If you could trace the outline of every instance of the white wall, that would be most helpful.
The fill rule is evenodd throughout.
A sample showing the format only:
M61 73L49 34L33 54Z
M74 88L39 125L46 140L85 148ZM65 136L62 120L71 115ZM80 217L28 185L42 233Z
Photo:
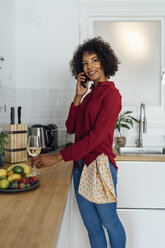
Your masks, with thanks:
M156 2L155 3L159 2L160 3L164 3L165 1L165 0L158 0L160 1L154 0L144 0L146 1L142 0L102 0L104 1L98 0L80 0L80 3L98 3L102 2L107 3L105 2L112 3L122 3L126 4L124 3L130 3L128 2L132 3L136 2L135 3L141 2L145 4L146 3L152 3Z
M0 9L3 15L0 15L0 28L9 35L4 35L3 44L0 42L0 48L7 51L11 58L7 59L3 62L12 61L15 66L15 79L13 73L13 67L11 77L14 84L4 80L3 85L7 108L7 112L0 112L0 130L5 123L9 123L10 111L11 106L16 107L22 105L22 122L31 125L37 123L45 124L56 123L59 129L60 145L62 145L67 141L69 142L71 138L67 136L64 126L69 106L74 94L72 90L75 86L76 81L71 76L69 69L69 62L71 59L75 48L79 43L79 0L63 0L59 1L55 0L6 0L0 0ZM11 66L7 65L6 68L9 70ZM5 53L1 54L6 57ZM9 84L10 87L5 86Z
M0 112L0 130L5 123L9 123L9 111L11 106L22 106L22 122L31 125L37 123L45 124L56 123L61 132L59 135L61 144L65 143L65 139L71 139L66 135L65 128L65 122L67 115L69 106L74 96L74 91L76 82L69 71L69 62L72 58L73 52L78 44L80 39L80 28L79 24L80 20L79 3L100 3L105 2L118 3L120 8L120 3L123 9L125 5L125 0L109 0L105 1L97 0L63 0L59 1L55 0L0 0L0 30L3 35L0 41L0 54L6 58L3 63L4 77L3 84L7 107L7 112ZM148 120L148 134L144 136L144 145L165 145L165 131L164 122L154 117L152 121ZM123 130L127 137L127 145L134 145L137 138L137 126L128 132ZM139 108L133 107L135 117L139 117ZM130 4L142 2L142 0L129 0ZM144 5L150 6L149 1L145 1ZM157 0L152 0L152 3L157 3ZM123 110L127 109L127 106L123 106ZM149 113L147 108L147 117L149 117ZM165 0L159 2L165 2Z
M41 0L43 1L35 0L16 0L16 25L15 29L16 33L16 88L23 88L72 88L75 83L69 71L69 61L71 60L73 52L79 41L79 1L75 0L63 0L59 1L55 0Z
M8 122L9 114L8 110L10 105L11 106L16 103L15 81L14 79L15 75L15 71L14 69L15 63L14 58L15 60L15 47L14 26L14 8L15 0L0 0L0 56L4 57L4 61L0 61L0 131L2 128L3 124ZM6 104L7 108L7 112L4 111L4 104Z
M165 16L165 1L161 2L153 1L149 2L149 1L142 2L142 1L96 1L88 0L90 1L81 0L80 10L80 14L81 32L80 40L83 41L87 37L93 37L93 22L98 20L107 21L109 17L112 20L116 20L125 17L146 17L162 17L163 20ZM147 123L147 133L143 135L143 146L165 146L165 87L162 85L160 85L161 89L161 94L159 98L160 104L155 106L152 100L155 95L151 97L150 90L150 85L147 90L143 89L151 98L151 102L146 107ZM139 118L140 112L140 104L142 100L139 100L139 94L135 91L131 92L131 87L127 87L127 90L125 96L123 95L122 88L120 85L121 82L114 78L115 84L120 91L123 97L123 106L122 111L129 110L133 110L133 116ZM127 137L127 146L135 146L138 138L138 128L136 124L135 127L128 131L129 130L124 129L123 135ZM135 99L134 104L127 103L129 102L124 101L124 97L129 97L129 94L132 94ZM162 52L162 65L164 65L165 53ZM164 32L165 30L162 26L162 42L164 38ZM146 72L146 77L148 78L150 71ZM144 104L146 100L144 95ZM164 46L162 44L162 51ZM161 83L158 81L159 85Z
M0 78L2 81L2 85L7 85L13 87L15 82L14 81L14 48L15 44L14 39L14 0L0 0L0 56L4 57L5 61L0 61L0 67L3 69L0 69Z
M72 101L74 93L71 91L75 86L76 81L71 76L69 69L69 63L72 57L74 49L79 43L79 1L75 0L63 0L59 1L49 0L42 1L38 0L16 0L15 25L16 68L16 78L17 100L17 106L20 105L23 107L22 112L22 120L29 126L36 123L45 124L55 123L58 127L59 131L59 146L71 141L71 137L68 137L65 130L65 119L66 121L69 106Z

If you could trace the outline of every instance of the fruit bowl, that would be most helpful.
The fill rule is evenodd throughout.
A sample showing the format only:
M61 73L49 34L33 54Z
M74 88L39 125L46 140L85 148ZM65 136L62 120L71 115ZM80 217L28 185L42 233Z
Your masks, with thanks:
M28 191L37 187L40 185L40 182L38 178L34 176L30 176L30 168L28 165L20 163L21 164L17 164L10 166L7 170L5 169L0 169L0 193L3 192L9 193L22 192Z
M15 189L9 189L11 188L4 189L0 189L0 193L16 193L25 192L36 188L40 185L40 181L38 178L38 182L37 180L34 185L24 188L20 189L19 188Z

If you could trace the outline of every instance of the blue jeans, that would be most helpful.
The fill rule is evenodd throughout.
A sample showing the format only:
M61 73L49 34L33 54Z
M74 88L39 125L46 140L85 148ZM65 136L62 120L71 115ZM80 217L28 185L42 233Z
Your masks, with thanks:
M111 245L111 248L125 248L126 238L125 232L122 224L118 217L117 210L117 203L109 203L99 204L93 203L89 201L83 197L78 193L78 189L81 175L84 164L83 160L79 160L79 165L78 169L73 169L73 177L75 192L76 197L79 209L85 226L88 232L90 243L92 248L107 248L107 243L104 231L103 226L107 229ZM117 177L117 172L115 168L110 161L110 168L114 184L116 191Z

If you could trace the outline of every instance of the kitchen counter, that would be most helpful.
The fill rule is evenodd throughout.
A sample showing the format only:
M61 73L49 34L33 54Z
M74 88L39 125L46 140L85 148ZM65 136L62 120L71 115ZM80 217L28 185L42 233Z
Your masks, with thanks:
M115 160L118 161L146 161L165 162L165 155L157 155L159 154L152 155L148 154L148 155L141 154L133 155L122 155L116 154L116 156Z
M0 226L1 246L4 248L25 248L29 247L42 248L51 248L55 247L57 239L59 229L65 206L71 181L73 166L73 162L66 162L62 161L54 166L49 167L41 170L40 181L40 186L37 188L30 191L19 193L0 193ZM12 164L5 164L5 168L7 168ZM28 164L31 162L23 162Z
M115 149L114 152L116 155L116 156L115 160L118 161L146 161L165 162L165 154L138 154L134 155L136 154L127 155L129 154L120 155Z
M1 240L1 244L3 244L3 248L19 248L17 247L25 248L29 247L42 248L54 248L56 243L61 222L70 186L72 175L73 165L72 161L66 163L62 161L56 165L41 170L40 181L40 185L38 188L22 193L0 194L0 220ZM165 161L165 155L120 155L115 152L116 156L115 161ZM5 168L7 168L12 164L5 164ZM30 164L30 161L23 163Z

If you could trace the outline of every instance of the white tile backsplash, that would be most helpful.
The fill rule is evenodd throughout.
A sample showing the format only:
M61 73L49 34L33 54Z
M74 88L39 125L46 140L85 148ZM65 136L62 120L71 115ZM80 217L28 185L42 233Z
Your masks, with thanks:
M59 102L58 104L58 99L56 98L38 98L37 106L40 107L48 107L53 108L51 107L55 108L58 108Z
M38 99L36 98L30 98L26 96L27 97L23 96L19 96L19 98L17 95L17 106L24 106L24 108L28 108L32 107L33 108L34 106L38 107Z
M54 118L52 117L61 118L67 118L68 112L68 108L67 107L65 108L50 108L50 117L51 117Z
M69 108L75 94L75 90L69 89L17 89L16 92L17 106L22 105L22 122L27 123L29 127L34 124L41 124L45 125L53 123L57 124L59 135L59 146L63 146L67 143L74 141L74 136L66 133L65 123L68 113Z
M5 100L9 100L10 97L16 97L16 89L13 87L11 87L6 85L2 85L5 98L7 99Z
M33 98L38 98L36 99L45 98L49 98L49 94L50 90L48 89L21 89L24 90L27 92L28 97Z
M67 134L66 131L65 122L67 118L70 105L73 100L75 92L75 89L16 89L6 86L2 88L4 88L5 101L7 106L7 112L1 111L0 114L0 129L2 129L4 124L10 123L10 107L13 106L17 108L18 106L22 106L22 123L27 123L29 127L34 124L41 124L45 125L53 123L57 125L59 134L59 146L63 146L67 143L74 142L74 135ZM148 121L147 134L143 134L143 142L145 146L150 146L154 145L161 146L165 146L165 129L164 122L161 123L155 119L152 121ZM129 130L125 129L124 128L123 133L127 139L126 146L135 146L138 136L138 126L135 122L134 127ZM139 108L136 107L131 108L134 117L138 118L139 112ZM122 111L128 110L124 105ZM15 119L17 124L17 113ZM117 132L115 131L115 137Z
M50 122L51 123L55 123L60 129L65 130L66 128L65 129L65 124L66 118L49 118Z
M55 97L60 99L61 98L70 98L74 96L75 92L76 91L71 89L67 88L69 89L50 89L49 92L49 96L53 98Z
M4 125L4 124L9 123L10 123L10 108L12 107L16 107L16 89L5 85L2 85L3 92L4 96L4 99L2 99L1 104L6 105L6 113L4 109L4 107L0 112L0 130L2 130ZM1 91L0 93L1 95Z
M71 103L73 100L74 97L74 96L67 99L62 99L64 98L60 99L62 98L58 99L58 107L60 108L64 108L68 107L69 108Z

